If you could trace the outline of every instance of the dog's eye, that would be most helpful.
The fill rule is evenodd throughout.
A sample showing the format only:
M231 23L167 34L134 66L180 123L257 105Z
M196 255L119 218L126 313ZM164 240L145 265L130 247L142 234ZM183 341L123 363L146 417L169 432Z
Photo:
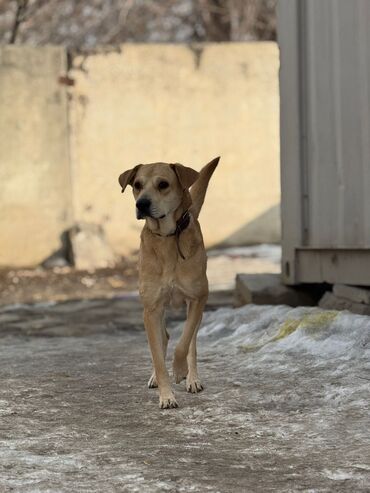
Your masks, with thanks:
M141 190L142 186L142 185L139 181L135 181L137 182L134 182L134 188L137 190Z
M169 183L166 181L160 181L158 185L158 189L161 190L163 190L169 187Z

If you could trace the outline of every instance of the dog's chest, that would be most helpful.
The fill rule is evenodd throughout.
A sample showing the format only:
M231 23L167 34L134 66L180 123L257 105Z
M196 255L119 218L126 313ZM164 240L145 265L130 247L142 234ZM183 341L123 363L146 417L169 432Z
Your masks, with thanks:
M197 277L196 272L192 273L185 273L180 269L175 266L173 268L167 265L163 271L159 283L161 287L162 295L166 297L170 302L176 304L185 298L193 298L195 289L197 284Z
M174 237L164 239L149 234L143 234L139 261L139 275L140 293L145 303L152 306L157 304L168 303L177 305L185 299L195 299L206 294L208 288L206 274L206 255L201 240L191 228L183 233L180 239L181 247L186 259L181 259L178 250L178 246Z
M205 268L199 268L199 264L196 268L181 268L177 262L172 263L167 261L155 274L154 270L141 272L140 279L140 292L142 297L151 305L161 303L177 306L181 305L186 300L191 300L203 295L207 290L207 281L205 273Z
M199 295L203 287L198 282L198 286L185 283L178 279L174 279L166 284L163 284L161 288L159 298L165 300L165 303L177 307L181 306L186 300L196 299Z

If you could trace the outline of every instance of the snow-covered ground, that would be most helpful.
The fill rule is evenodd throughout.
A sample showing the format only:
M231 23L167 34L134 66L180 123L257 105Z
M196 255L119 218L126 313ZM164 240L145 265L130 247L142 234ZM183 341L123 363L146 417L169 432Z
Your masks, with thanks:
M212 249L207 252L209 258L222 255L232 258L263 258L268 259L275 263L279 264L281 260L281 246L276 244L259 244L255 245L247 246L230 247L219 249Z
M199 333L200 361L212 361L214 374L223 374L228 384L220 387L213 397L215 404L213 413L219 419L219 434L225 426L246 430L260 438L256 453L266 457L276 453L282 457L286 454L290 457L287 467L297 478L306 473L310 478L303 489L282 489L275 482L276 491L310 491L315 492L370 491L370 317L309 307L265 306L248 305L238 309L222 309L205 314ZM199 423L205 418L201 415ZM235 413L235 407L241 410Z
M281 245L261 244L260 245L240 247L233 247L222 249L215 249L207 252L208 258L207 274L211 291L216 290L233 289L235 285L235 276L239 273L280 273L281 251Z
M146 387L151 371L150 355L142 324L142 308L136 296L111 300L86 300L55 304L15 305L0 310L0 492L14 491L18 493L87 491L94 493L117 491L148 493L176 492L243 493L309 493L368 493L370 482L370 370L370 317L313 308L291 308L284 306L249 306L206 313L199 334L199 371L205 390L197 395L187 393L183 382L173 386L180 408L160 411L157 392ZM169 315L170 344L167 363L170 369L173 350L182 327L177 318Z
M265 306L247 305L238 309L222 309L205 314L199 334L199 344L204 347L211 348L232 358L237 355L242 373L258 368L262 369L267 366L275 372L299 373L300 368L305 368L302 384L309 383L312 374L318 369L323 373L323 394L327 403L336 407L345 404L368 410L369 424L370 431L370 318L345 312L332 311L309 307L292 308L287 306ZM333 389L332 383L341 378L341 384ZM244 359L239 357L244 353Z
M329 358L336 358L347 362L352 359L364 360L370 363L370 318L345 312L332 311L309 307L292 308L287 306L267 306L247 305L238 309L222 309L205 314L199 336L213 346L220 346L227 347L231 350L239 349L248 353L252 352L259 353L262 358L268 354L274 355L284 352L305 353L316 357Z
M213 312L205 313L198 335L199 346L209 352L219 354L238 365L240 375L244 375L253 370L267 370L271 373L289 375L288 381L292 374L298 375L302 372L300 385L309 387L312 383L311 379L319 370L321 374L324 400L336 407L344 403L367 411L370 431L370 317L343 312L324 310L314 307L305 307L293 308L286 306L267 306L247 305L238 309L223 308ZM180 323L175 330L176 336L181 332L182 327ZM334 380L336 384L333 389Z

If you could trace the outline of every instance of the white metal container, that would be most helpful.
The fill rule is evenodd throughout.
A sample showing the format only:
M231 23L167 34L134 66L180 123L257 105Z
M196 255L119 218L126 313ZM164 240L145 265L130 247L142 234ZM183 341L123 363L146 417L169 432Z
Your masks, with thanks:
M280 51L281 143L282 229L283 273L284 281L289 284L325 282L370 285L370 0L278 0L278 34Z

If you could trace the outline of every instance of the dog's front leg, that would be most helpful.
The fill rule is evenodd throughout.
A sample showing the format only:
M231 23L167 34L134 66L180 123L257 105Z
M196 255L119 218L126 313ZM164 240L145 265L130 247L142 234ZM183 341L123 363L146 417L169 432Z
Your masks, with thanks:
M163 312L161 327L162 343L162 347L164 358L166 361L167 348L169 339L169 335L166 329L165 324L165 319L164 314ZM153 372L148 382L148 387L151 388L157 388L158 386L156 376L154 369L153 368Z
M175 350L175 354L173 364L173 370L176 383L180 382L187 377L189 369L193 374L188 376L198 377L194 373L194 368L196 374L196 334L202 319L203 311L206 303L207 297L203 297L189 302L188 307L187 318L182 336L180 338ZM189 359L188 357L190 345L193 347ZM191 364L192 367L188 368L188 360Z
M150 348L152 356L153 365L159 390L160 395L159 408L172 408L179 407L172 391L168 372L166 368L162 337L162 324L164 307L151 309L151 310L144 308L144 323Z

